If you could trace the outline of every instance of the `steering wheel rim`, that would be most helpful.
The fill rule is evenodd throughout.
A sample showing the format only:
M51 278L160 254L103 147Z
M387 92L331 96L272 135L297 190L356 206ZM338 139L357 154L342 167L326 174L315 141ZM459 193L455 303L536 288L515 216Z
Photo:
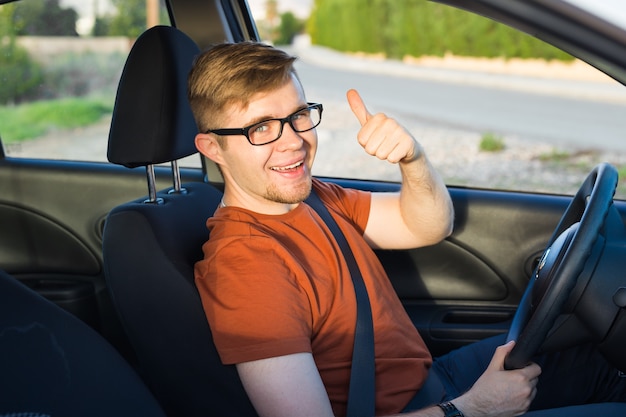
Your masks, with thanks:
M537 266L521 300L510 327L506 341L515 340L516 344L505 359L505 369L518 369L527 365L539 350L543 341L563 309L575 284L585 265L601 230L612 203L618 179L617 170L609 164L603 163L596 166L587 177L571 201L560 220Z

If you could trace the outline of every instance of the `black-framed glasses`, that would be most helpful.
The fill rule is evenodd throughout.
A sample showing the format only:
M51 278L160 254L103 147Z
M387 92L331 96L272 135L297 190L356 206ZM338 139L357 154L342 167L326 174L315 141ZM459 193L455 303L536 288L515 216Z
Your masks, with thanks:
M240 128L214 129L207 130L205 133L213 133L219 135L241 135L245 136L251 145L258 146L268 144L277 140L281 137L285 123L289 123L292 129L296 132L302 133L313 129L320 124L323 108L322 104L316 103L308 103L307 107L296 111L284 118L278 118L265 120L246 127Z

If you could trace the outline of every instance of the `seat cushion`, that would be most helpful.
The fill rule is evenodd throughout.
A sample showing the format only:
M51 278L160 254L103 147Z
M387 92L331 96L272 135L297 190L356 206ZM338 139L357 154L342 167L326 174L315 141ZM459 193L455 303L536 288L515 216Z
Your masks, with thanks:
M156 400L135 372L108 342L84 323L0 270L0 393L0 415L32 415L78 417L143 416L166 417Z

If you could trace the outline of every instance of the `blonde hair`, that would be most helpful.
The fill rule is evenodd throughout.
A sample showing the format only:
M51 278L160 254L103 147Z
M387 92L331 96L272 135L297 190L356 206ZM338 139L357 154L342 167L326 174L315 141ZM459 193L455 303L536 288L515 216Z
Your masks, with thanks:
M279 88L289 81L292 74L296 74L293 64L296 58L280 50L268 45L257 42L242 42L240 43L227 43L216 45L197 56L188 78L188 99L200 132L221 127L219 123L223 120L226 107L232 105L240 105L243 109L247 108L252 96L258 93L268 92Z

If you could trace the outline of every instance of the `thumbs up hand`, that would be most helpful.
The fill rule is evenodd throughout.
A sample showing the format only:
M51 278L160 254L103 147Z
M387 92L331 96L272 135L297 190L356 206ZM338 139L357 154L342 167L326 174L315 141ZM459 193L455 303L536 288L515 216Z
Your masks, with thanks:
M382 160L386 160L391 163L408 162L415 160L422 155L422 148L412 135L407 131L394 119L388 117L384 114L380 113L373 115L369 112L364 102L359 94L356 90L352 89L347 92L347 99L352 111L362 126L357 136L358 141L367 153Z

